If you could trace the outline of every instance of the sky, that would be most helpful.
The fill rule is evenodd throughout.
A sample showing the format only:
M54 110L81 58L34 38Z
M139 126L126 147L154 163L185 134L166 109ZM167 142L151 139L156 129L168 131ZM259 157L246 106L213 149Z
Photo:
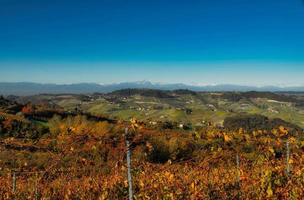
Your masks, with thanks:
M166 83L182 83L199 85L222 84L296 86L304 86L304 0L157 0L42 0L0 0L0 82L19 82L24 81L44 83L78 83L82 82L109 83L147 80L148 81Z

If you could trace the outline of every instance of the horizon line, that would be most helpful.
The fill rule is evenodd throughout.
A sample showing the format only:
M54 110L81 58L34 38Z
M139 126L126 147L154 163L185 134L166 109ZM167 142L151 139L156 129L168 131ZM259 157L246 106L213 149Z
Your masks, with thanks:
M64 85L70 85L89 84L93 84L102 86L106 86L124 84L131 83L135 84L135 83L139 84L143 84L162 85L181 85L195 87L206 87L227 86L231 86L248 87L265 88L270 87L283 88L300 87L304 87L304 83L303 85L294 85L274 84L262 85L258 85L248 84L250 85L231 83L211 83L203 84L197 83L193 83L173 82L175 83L167 82L158 82L143 80L141 81L123 81L108 83L88 82L82 82L62 83L56 83L48 82L42 83L44 82L26 81L0 81L0 84L17 84L28 83L32 84L49 85L59 85L57 86Z

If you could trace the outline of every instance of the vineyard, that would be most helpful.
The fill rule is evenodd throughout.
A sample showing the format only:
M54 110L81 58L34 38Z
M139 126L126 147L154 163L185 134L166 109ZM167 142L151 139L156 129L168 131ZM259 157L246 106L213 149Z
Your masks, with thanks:
M304 153L304 138L302 133L295 132L287 128L280 126L269 131L263 130L246 131L241 128L237 131L230 131L210 126L194 131L172 130L160 130L150 129L138 124L120 122L113 124L106 122L93 122L82 116L76 116L67 118L53 117L48 123L50 133L41 136L35 139L7 137L1 138L0 167L0 195L2 199L128 199L128 184L126 155L127 151L126 140L130 141L132 177L134 199L280 199L304 199ZM124 131L126 126L130 127L127 136Z
M304 0L150 0L0 0L0 200L304 200Z
M304 0L173 0L0 0L0 200L304 200Z

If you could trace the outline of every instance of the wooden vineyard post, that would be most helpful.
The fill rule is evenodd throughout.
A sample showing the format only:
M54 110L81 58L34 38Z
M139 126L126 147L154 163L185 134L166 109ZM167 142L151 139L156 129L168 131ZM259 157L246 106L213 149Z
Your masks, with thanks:
M16 190L16 173L14 170L13 174L12 183L12 193L15 194Z
M36 180L35 185L35 200L38 200L38 173L36 173L36 178L35 182Z
M128 180L129 196L129 200L133 200L133 192L132 183L131 166L131 159L130 144L128 140L128 128L126 128L125 131L125 136L127 151L127 170Z
M237 175L236 180L237 178L237 182L238 196L237 194L238 199L241 199L241 189L240 185L241 187L240 182L240 162L239 155L237 152L236 157L236 163L237 171Z

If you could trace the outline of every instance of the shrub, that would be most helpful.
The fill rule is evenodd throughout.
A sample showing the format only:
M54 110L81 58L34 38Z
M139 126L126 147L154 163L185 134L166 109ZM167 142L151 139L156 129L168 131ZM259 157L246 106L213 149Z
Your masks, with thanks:
M166 162L170 159L171 160L185 160L191 158L192 154L195 149L194 141L191 139L180 137L172 137L168 139L164 136L159 136L161 137L153 137L155 138L149 140L152 146L151 150L148 153L148 159L152 162L158 163L162 163Z

